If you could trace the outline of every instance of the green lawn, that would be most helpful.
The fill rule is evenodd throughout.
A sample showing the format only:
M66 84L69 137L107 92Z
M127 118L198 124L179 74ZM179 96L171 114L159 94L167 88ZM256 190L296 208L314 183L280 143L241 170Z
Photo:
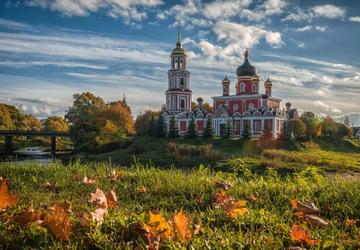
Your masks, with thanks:
M77 163L67 166L59 164L51 164L47 166L40 166L36 164L0 164L0 176L11 180L11 193L18 195L18 202L12 207L1 213L0 232L0 248L40 248L53 249L76 248L107 249L121 248L132 249L141 243L139 237L131 233L129 226L136 222L147 222L147 214L148 210L159 211L168 219L181 208L190 217L192 225L201 225L201 230L188 241L176 239L161 242L160 249L285 249L295 246L302 246L299 242L292 241L289 234L292 224L299 223L310 232L312 238L319 240L318 244L311 248L320 249L327 245L331 249L356 249L360 247L359 235L360 229L358 225L345 225L345 219L352 219L360 223L360 183L359 175L350 175L328 176L320 173L313 167L294 174L281 178L276 171L270 170L261 175L249 172L247 166L240 159L230 163L234 171L230 172L212 171L205 167L190 170L146 168L139 164L121 169L123 177L120 181L112 182L108 179L114 167L107 164L87 165ZM27 229L21 228L8 218L31 205L37 210L45 209L57 202L62 202L67 199L73 204L70 219L73 226L70 240L62 242L55 239L43 228L34 223ZM118 199L117 207L106 216L104 224L99 227L84 228L79 225L79 214L92 211L94 207L89 203L90 193L95 191L95 186L84 186L81 181L84 175L97 178L97 186L107 192L115 186ZM225 192L232 195L237 199L248 200L249 213L234 219L228 218L224 210L214 207L214 196L218 189L215 185L215 181L229 181L234 186ZM313 201L320 209L319 216L329 221L330 225L324 228L319 228L307 224L293 214L294 210L290 206L290 199L297 199L301 201ZM55 183L57 188L53 190L43 189L46 182ZM135 190L140 186L146 187L147 193L137 195Z

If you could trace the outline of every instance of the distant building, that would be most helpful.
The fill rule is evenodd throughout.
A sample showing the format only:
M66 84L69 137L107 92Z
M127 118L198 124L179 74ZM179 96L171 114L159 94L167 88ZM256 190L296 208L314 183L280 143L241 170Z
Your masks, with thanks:
M271 130L273 137L277 137L282 133L283 125L285 120L298 118L298 114L296 109L291 109L291 103L285 103L286 108L282 110L280 108L281 99L277 98L272 95L272 90L273 82L268 78L264 83L265 93L260 93L260 79L256 72L256 68L249 63L249 51L247 49L244 54L245 60L236 70L237 78L234 95L230 93L231 80L226 76L221 82L222 88L222 95L212 97L213 101L213 112L208 112L202 108L203 101L202 97L197 99L197 106L193 111L191 108L192 92L190 86L190 73L187 68L187 56L186 52L182 46L180 30L178 33L178 40L175 48L171 54L171 68L168 72L168 89L166 92L166 108L163 114L164 120L168 127L171 116L175 116L177 121L180 135L185 135L192 118L195 122L198 134L202 134L209 116L213 118L213 128L216 136L220 136L226 125L231 124L235 137L241 137L244 128L244 124L248 123L252 136L257 137L261 136L265 127Z
M355 138L360 139L360 127L352 127L353 135Z

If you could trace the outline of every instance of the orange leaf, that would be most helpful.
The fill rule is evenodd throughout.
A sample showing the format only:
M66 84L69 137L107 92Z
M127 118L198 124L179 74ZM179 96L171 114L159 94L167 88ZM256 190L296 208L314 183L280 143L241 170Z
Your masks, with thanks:
M115 171L117 170L113 169L111 174L110 179L113 181L117 181L121 179L122 177L122 173L119 171Z
M90 193L91 196L90 201L91 203L100 205L101 207L106 208L108 207L108 203L107 198L105 194L101 189L97 188L96 189L95 193Z
M42 212L38 212L33 209L33 207L29 207L29 208L22 212L16 215L15 214L14 221L20 225L20 226L25 227L30 223L34 222L38 220L41 220L44 215Z
M116 198L115 188L114 188L106 194L107 203L107 207L110 208L114 208L117 202L117 196Z
M15 204L17 199L15 195L13 195L9 194L8 190L9 186L9 181L4 179L1 176L0 178L0 209L4 209L9 207Z
M96 179L90 179L85 175L83 179L83 184L88 186L96 184Z
M189 221L188 217L184 214L182 208L174 217L174 222L177 233L182 239L186 240L191 238L192 233L189 228Z
M355 220L351 219L346 219L345 224L346 225L356 225L357 223Z
M246 206L247 201L245 200L240 200L238 201L230 204L226 207L228 215L231 218L236 218L236 217L245 215L248 211L248 209L243 206Z
M307 244L308 245L314 245L318 243L318 240L314 240L310 239L309 233L300 226L302 225L294 224L293 223L292 228L290 234L292 240L295 241L299 241Z
M161 237L167 239L171 238L173 235L173 230L172 228L167 221L160 213L154 214L150 211L149 212L149 217L150 215L149 221L147 224L148 228L149 226L150 231L161 233Z
M147 192L147 191L146 187L142 186L138 186L135 193L137 195L142 194Z
M291 199L290 201L292 209L293 208L298 208L298 201L296 199Z
M45 220L43 224L58 240L69 240L71 232L72 226L70 222L67 214L63 206L57 204L51 207L52 209L49 214L45 215Z
M225 191L223 190L219 190L214 196L214 203L217 207L218 206L226 207L229 203L233 203L234 202L234 198L230 195L225 194Z

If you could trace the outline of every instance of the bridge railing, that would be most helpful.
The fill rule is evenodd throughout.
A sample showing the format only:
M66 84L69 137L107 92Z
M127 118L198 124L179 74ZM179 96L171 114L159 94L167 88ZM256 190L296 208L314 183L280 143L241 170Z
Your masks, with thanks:
M70 133L69 132L59 131L54 131L38 130L40 131L34 130L0 130L0 136L41 136L60 137L70 137Z

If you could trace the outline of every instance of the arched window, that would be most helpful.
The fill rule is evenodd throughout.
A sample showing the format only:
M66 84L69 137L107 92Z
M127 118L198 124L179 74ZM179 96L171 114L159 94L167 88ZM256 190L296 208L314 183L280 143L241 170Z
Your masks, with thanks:
M238 111L238 104L234 104L233 108L234 110L232 111L235 111L233 112Z
M241 83L240 86L240 91L241 93L245 93L245 83Z
M183 68L183 60L180 60L180 68Z
M184 83L184 78L180 78L180 88L184 88L185 84Z
M180 103L181 110L184 110L185 108L185 101L183 98L181 101L181 105Z
M257 90L257 84L253 84L252 87L253 92L256 92Z

